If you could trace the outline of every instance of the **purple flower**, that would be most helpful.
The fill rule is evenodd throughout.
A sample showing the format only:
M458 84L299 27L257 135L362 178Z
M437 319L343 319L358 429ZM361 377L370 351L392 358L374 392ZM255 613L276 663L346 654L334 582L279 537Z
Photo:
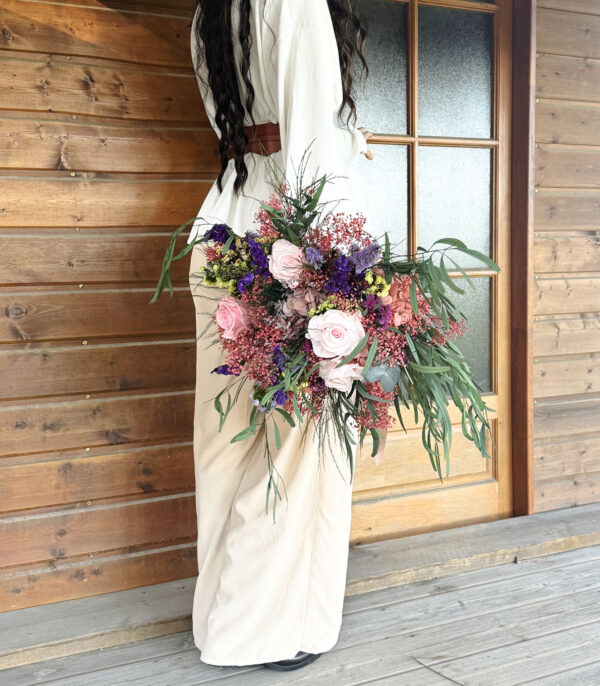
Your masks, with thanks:
M289 359L287 354L282 350L280 346L275 346L273 354L273 363L283 372L284 370L285 362Z
M255 276L253 272L248 273L237 282L237 290L241 293L246 292L254 281Z
M355 249L351 253L349 259L354 265L357 273L363 273L374 266L379 262L381 256L380 247L377 243L373 243L360 250Z
M254 273L257 275L265 276L269 274L268 263L268 259L263 246L253 238L252 234L247 234L246 238L248 246L248 250L252 259L252 263L255 268Z
M349 282L353 266L353 264L348 257L340 253L336 257L333 263L334 271L324 286L325 291L347 295L351 292L351 286Z
M205 232L204 236L205 240L212 240L218 243L225 244L230 236L228 227L224 224L216 224L210 229Z
M324 257L321 252L318 248L311 247L307 247L305 251L305 263L311 266L316 267L320 266L324 262Z
M285 392L281 389L280 389L274 394L273 399L274 401L277 405L282 406L286 403L287 399L287 396Z
M373 294L368 294L364 300L364 304L367 310L373 311L379 307L381 303L381 299Z
M235 374L235 373L231 371L228 365L221 365L214 369L211 373L215 373L221 375L228 375L239 376L239 374Z
M390 326L393 318L393 314L390 306L386 305L377 310L377 322L381 328L386 329Z

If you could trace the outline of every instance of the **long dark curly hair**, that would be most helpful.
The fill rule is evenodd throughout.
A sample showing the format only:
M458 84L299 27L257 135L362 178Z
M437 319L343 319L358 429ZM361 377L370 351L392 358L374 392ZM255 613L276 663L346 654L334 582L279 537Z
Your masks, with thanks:
M240 19L238 37L242 50L241 72L247 94L244 103L239 92L233 49L232 17L231 12L234 0L197 0L198 19L194 27L198 41L198 61L206 60L208 79L207 85L212 92L216 108L216 123L221 135L219 145L221 168L217 181L218 188L222 192L222 179L229 160L228 153L230 148L235 158L236 178L234 184L235 193L243 188L249 173L244 160L244 150L248 142L248 137L244 130L244 119L247 112L251 121L255 124L253 109L255 94L250 77L250 52L252 38L250 34L250 12L252 0L239 0ZM356 106L353 94L355 58L359 58L364 75L369 72L364 53L366 30L362 24L355 9L353 0L327 0L337 42L343 89L343 100L338 113L341 118L346 107L348 111L347 122L356 121Z

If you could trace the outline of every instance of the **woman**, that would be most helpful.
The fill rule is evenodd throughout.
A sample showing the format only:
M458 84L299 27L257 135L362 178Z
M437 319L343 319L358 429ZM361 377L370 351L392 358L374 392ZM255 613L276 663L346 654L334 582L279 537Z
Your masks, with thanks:
M340 631L346 574L352 489L343 451L333 446L331 455L320 455L312 433L301 443L300 430L282 426L282 446L274 460L287 490L284 502L278 506L275 521L264 512L267 468L260 434L254 441L230 444L230 438L247 425L250 401L237 403L221 433L211 400L227 382L211 371L223 363L217 346L208 347L198 338L194 446L198 532L198 575L193 610L194 638L204 663L223 666L263 664L273 669L288 670L304 666L335 645ZM339 211L358 211L357 191L348 172L361 153L373 159L366 142L372 134L335 120L344 108L355 114L352 92L352 57L361 57L365 34L348 0L199 0L192 27L192 54L207 115L220 140L221 171L200 210L188 242L209 223L226 223L239 235L253 229L254 215L273 192L269 170L277 166L291 182L307 149L306 181L320 172L342 177L329 184L323 199L340 200ZM209 326L215 299L223 294L198 282L204 255L199 247L193 247L189 277L195 304L198 336Z

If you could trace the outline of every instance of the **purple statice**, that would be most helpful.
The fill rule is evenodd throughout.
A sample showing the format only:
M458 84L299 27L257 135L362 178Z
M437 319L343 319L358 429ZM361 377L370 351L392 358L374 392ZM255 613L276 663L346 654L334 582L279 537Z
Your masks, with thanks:
M353 268L353 264L348 257L340 253L335 257L333 264L333 272L325 284L324 289L329 292L334 293L339 293L343 295L348 295L351 291L351 286L349 282Z
M289 359L287 354L282 350L280 346L275 346L273 353L273 363L278 367L280 371L284 372L285 362Z
M215 373L221 375L230 375L236 376L240 375L231 371L228 365L221 365L214 369L211 373Z
M230 236L228 227L224 224L216 224L210 229L205 232L204 236L205 240L211 240L218 243L225 244Z
M249 251L254 269L254 273L259 276L266 276L269 274L268 259L263 246L257 241L254 238L251 234L247 234L246 237Z
M381 304L381 298L373 294L368 294L364 300L363 304L368 311L373 311L378 308Z
M277 405L282 406L286 403L287 399L287 396L285 392L281 389L280 389L274 393L273 399L276 404Z
M392 321L393 317L392 309L389 305L385 305L380 308L376 311L376 320L378 325L383 329L387 329L390 325Z
M323 263L324 259L323 255L319 249L314 247L307 247L305 251L305 262L310 266L317 268Z
M237 281L237 289L241 294L247 291L253 282L255 278L255 273L250 272Z
M380 261L381 255L380 246L376 243L372 243L362 249L358 249L358 246L354 246L349 257L350 261L354 264L356 272L362 274L374 266Z

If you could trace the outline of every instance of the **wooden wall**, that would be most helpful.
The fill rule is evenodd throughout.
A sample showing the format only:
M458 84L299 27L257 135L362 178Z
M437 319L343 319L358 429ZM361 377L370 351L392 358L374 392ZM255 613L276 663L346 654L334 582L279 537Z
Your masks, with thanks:
M547 510L600 500L600 0L538 0L536 102L534 286L535 511Z
M2 0L0 11L0 241L3 267L0 273L0 607L4 610L190 576L195 573L194 479L191 438L195 368L195 315L188 282L188 260L178 265L176 298L149 305L170 231L197 212L215 174L214 137L208 127L191 66L188 32L194 0Z

